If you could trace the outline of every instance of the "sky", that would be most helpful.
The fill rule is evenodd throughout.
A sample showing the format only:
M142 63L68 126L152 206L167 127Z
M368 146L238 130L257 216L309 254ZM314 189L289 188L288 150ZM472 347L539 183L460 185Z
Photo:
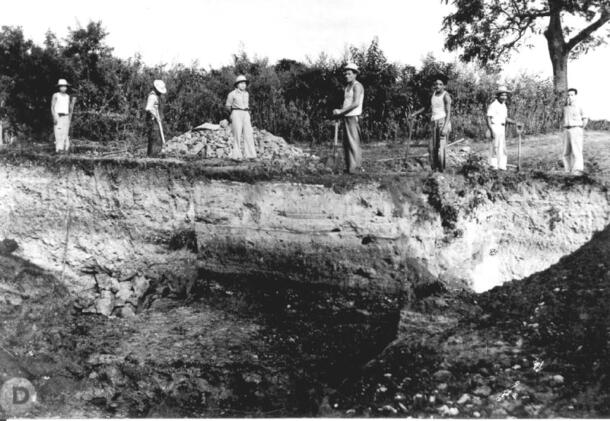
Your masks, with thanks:
M139 53L147 64L197 63L206 68L230 64L232 55L243 47L249 55L269 58L273 62L281 58L304 60L308 57L315 58L323 51L332 56L341 57L347 45L368 45L374 37L378 37L382 49L390 61L419 66L427 53L433 53L437 58L448 61L457 60L457 54L443 51L442 17L452 10L439 0L175 0L109 0L103 1L71 0L22 0L13 2L3 1L0 16L0 25L22 26L26 36L41 43L48 29L64 38L69 28L84 26L91 20L101 20L109 33L107 42L118 56L127 58ZM571 63L569 69L569 84L579 88L581 103L590 117L610 119L610 87L607 77L610 60L610 46L604 46ZM532 38L534 48L521 50L504 68L507 78L523 71L549 77L553 74L544 38Z

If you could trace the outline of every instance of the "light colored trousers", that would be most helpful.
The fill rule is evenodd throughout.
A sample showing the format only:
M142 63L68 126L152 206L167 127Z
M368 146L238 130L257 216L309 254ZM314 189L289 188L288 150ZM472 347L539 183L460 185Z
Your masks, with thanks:
M57 122L54 126L55 146L56 152L64 151L68 152L70 145L69 134L70 120L69 116L65 115L66 116L58 116Z
M360 137L361 131L359 125L359 116L348 116L344 118L345 130L345 134L343 142L346 169L348 173L352 173L361 166L362 160L362 154L360 144Z
M251 158L256 158L257 154L255 148L253 131L250 114L248 111L238 110L233 110L231 113L231 124L233 135L233 145L231 155L230 157L234 159ZM242 152L242 144L243 146L243 155Z
M564 144L563 159L565 171L569 173L578 173L584 171L583 147L584 131L582 127L574 127L570 128L566 128L564 132Z
M495 124L491 126L492 130L492 134L493 138L490 149L490 154L489 163L492 168L497 169L506 170L507 166L506 139L505 141L505 125Z

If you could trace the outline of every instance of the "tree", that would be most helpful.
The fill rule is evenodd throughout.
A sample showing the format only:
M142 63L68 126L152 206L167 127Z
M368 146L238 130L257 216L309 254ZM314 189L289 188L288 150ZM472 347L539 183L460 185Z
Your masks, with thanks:
M553 79L556 92L562 92L567 89L568 71L568 60L605 43L610 34L610 30L604 34L597 31L610 21L610 1L606 0L441 0L446 4L451 3L456 7L456 11L443 18L443 29L447 35L445 45L448 50L464 49L461 58L465 61L478 60L485 65L499 64L507 60L512 52L527 43L528 37L533 34L543 34L546 38L553 71Z

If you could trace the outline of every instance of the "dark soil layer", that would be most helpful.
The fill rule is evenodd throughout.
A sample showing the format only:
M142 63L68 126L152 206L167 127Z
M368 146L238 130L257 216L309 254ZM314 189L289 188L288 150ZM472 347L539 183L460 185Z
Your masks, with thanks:
M339 391L331 396L326 411L330 415L399 416L504 417L606 417L610 415L610 367L608 361L610 350L610 226L580 249L547 270L480 295L442 293L427 297L402 313L398 339L365 367L357 378L344 382Z
M371 296L360 290L305 286L263 280L225 279L220 283L212 279L202 279L189 285L167 284L153 286L145 304L148 308L133 318L122 319L80 314L59 294L48 290L58 283L35 266L4 256L1 268L15 267L19 276L11 283L15 289L25 292L31 298L4 308L2 331L4 349L10 354L1 356L12 369L8 376L28 377L37 389L40 403L28 416L130 416L134 417L217 416L316 416L325 394L381 351L395 337L403 298L397 295ZM38 282L31 286L20 284L24 272L31 273Z

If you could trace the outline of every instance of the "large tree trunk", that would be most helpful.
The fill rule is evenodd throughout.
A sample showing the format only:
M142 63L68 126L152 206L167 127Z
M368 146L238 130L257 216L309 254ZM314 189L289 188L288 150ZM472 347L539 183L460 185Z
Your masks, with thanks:
M544 34L546 38L553 69L553 74L554 88L557 93L565 92L568 88L568 82L567 78L568 74L568 62L569 50L564 39L561 18L561 5L556 1L549 1L551 14L548 27Z
M554 88L556 93L561 93L567 91L568 87L568 56L569 54L562 51L557 52L555 51L550 51L551 59L553 70L553 76Z

